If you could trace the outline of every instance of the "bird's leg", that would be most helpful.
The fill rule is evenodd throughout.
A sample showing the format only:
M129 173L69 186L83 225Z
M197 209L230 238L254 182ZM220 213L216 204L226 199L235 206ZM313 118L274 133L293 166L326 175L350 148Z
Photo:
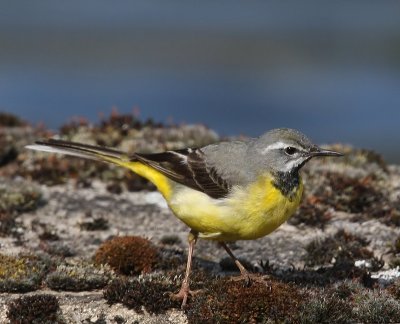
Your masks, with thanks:
M240 271L241 275L238 279L240 280L244 280L247 287L251 284L252 280L253 281L265 283L264 277L260 277L255 274L251 274L241 263L235 256L225 242L219 242L219 245L223 247L228 254L233 260Z
M188 296L191 292L189 288L189 277L191 269L193 253L195 244L197 240L198 234L193 231L191 231L188 236L189 249L187 262L185 276L182 282L181 288L177 294L173 294L172 297L174 299L182 299L182 303L181 308L184 308L187 302Z
M246 284L249 284L250 282L250 278L249 273L247 270L235 256L225 242L219 242L219 245L225 249L225 250L235 263L238 268L240 271L241 275L246 282Z

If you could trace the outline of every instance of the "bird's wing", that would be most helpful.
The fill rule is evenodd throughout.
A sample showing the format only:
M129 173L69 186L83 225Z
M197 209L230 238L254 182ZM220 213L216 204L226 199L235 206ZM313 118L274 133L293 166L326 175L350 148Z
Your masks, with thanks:
M148 165L157 170L172 180L197 190L205 193L213 198L222 198L227 196L231 188L230 184L226 180L221 177L216 169L207 165L207 157L201 149L189 149L191 148L173 151L167 151L162 153L150 154L135 154L133 158L138 160L143 163Z

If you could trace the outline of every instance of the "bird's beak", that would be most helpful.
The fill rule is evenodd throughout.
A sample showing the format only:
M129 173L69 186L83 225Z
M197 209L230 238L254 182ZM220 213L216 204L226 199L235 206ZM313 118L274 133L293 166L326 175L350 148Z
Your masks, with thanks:
M313 149L309 152L310 157L323 156L334 156L339 157L344 155L344 154L332 150L328 150L322 149L318 147L317 147Z

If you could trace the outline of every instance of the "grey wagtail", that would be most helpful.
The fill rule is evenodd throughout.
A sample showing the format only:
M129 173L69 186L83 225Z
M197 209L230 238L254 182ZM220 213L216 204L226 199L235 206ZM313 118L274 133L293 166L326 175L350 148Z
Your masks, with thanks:
M66 154L113 163L129 169L152 182L164 197L173 213L191 229L188 237L189 247L186 271L180 291L173 296L182 300L182 307L185 306L189 293L189 277L195 243L198 238L216 241L224 248L239 268L242 277L249 281L250 275L225 243L231 241L256 239L264 236L275 230L293 214L300 203L303 191L303 186L299 171L302 166L313 157L324 156L342 156L338 152L322 149L315 145L304 135L296 130L283 128L272 130L259 137L241 141L220 142L200 148L190 148L151 154L136 153L129 155L113 149L53 139L39 141L26 147L35 150Z

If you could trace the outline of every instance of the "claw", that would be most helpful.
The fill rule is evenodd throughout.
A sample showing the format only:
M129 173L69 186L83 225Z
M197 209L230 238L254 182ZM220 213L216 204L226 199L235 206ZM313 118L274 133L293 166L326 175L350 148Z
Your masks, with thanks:
M202 292L202 290L201 289L197 290L190 290L188 285L184 285L186 286L182 286L178 293L175 294L173 293L170 294L170 298L174 300L182 300L181 309L184 309L187 303L187 302L189 295L192 297Z
M267 281L270 277L267 275L261 275L253 273L250 273L246 271L239 276L230 278L233 281L244 281L244 286L246 287L250 287L252 283L254 283L265 284L268 288L269 286L269 285Z

